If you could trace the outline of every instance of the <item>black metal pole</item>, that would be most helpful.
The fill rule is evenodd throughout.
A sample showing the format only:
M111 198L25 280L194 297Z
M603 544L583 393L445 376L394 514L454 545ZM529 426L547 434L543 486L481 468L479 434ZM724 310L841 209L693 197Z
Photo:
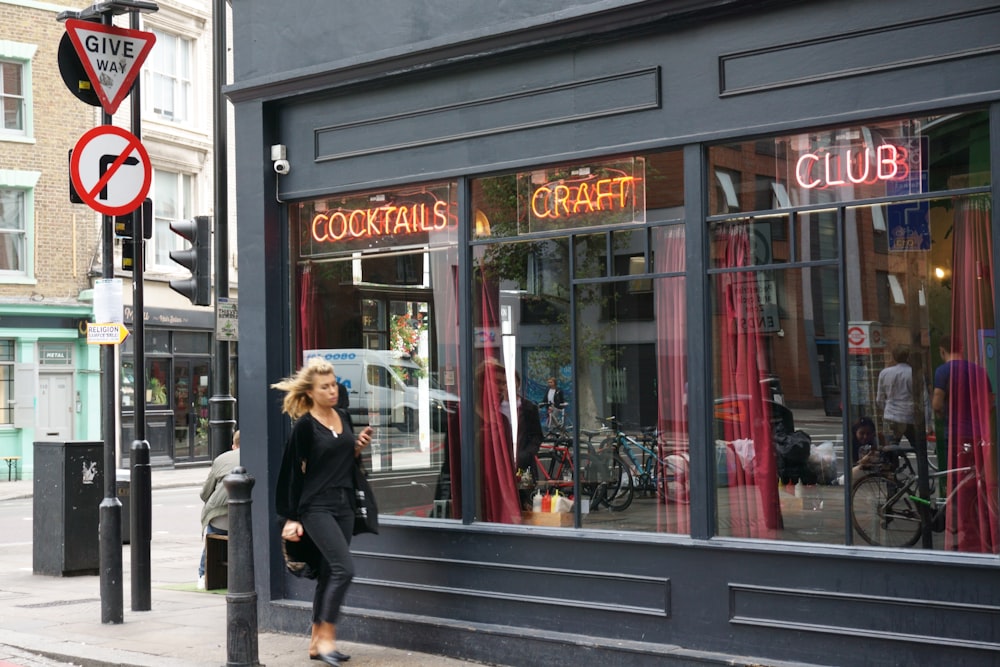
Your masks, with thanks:
M216 320L218 316L219 298L229 298L228 185L227 120L227 105L222 90L226 82L226 0L214 0L213 25L214 54L213 63L214 119L213 146L214 174L214 247ZM235 426L235 399L230 392L230 345L228 340L220 340L216 336L213 375L213 394L209 402L210 451L212 459L230 449Z
M257 597L255 589L253 542L251 517L252 491L255 480L243 467L237 467L222 480L229 495L228 506L229 521L227 587L227 666L258 666L258 636Z
M131 610L136 611L151 610L151 472L149 443L145 440L137 440L132 443L131 451L130 500L130 534L131 578Z
M130 508L131 606L133 611L151 610L151 484L149 458L149 444L146 440L145 407L144 274L146 214L153 215L143 203L133 217L133 246L135 254L133 261L133 324L134 334L133 383L136 399L134 403L134 440L131 447ZM141 141L141 106L140 83L138 77L132 87L130 103L132 132ZM134 11L130 15L130 29L139 30L139 13Z
M123 584L121 504L117 496L117 457L116 418L117 412L115 346L102 345L102 388L104 405L103 418L105 485L105 496L99 507L99 540L101 613L102 623L123 623ZM102 219L103 240L102 257L102 279L114 279L113 239L114 221L112 216L104 215ZM112 125L112 116L106 112L102 112L102 124ZM106 25L112 25L111 14L105 14L102 21Z

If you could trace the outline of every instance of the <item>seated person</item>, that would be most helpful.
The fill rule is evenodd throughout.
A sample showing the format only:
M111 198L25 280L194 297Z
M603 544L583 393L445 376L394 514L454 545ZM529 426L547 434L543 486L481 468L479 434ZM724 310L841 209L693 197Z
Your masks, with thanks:
M854 466L853 471L855 477L861 476L882 470L891 471L897 467L899 455L895 452L886 450L887 444L884 435L878 434L873 420L866 416L858 419L851 427L852 440L851 457L851 462Z
M210 534L228 535L229 522L228 517L228 491L224 486L223 479L240 465L240 433L237 429L234 434L231 449L219 455L214 461L201 491L200 496L204 504L201 517L203 536ZM198 570L197 588L202 591L205 587L206 551L204 545Z

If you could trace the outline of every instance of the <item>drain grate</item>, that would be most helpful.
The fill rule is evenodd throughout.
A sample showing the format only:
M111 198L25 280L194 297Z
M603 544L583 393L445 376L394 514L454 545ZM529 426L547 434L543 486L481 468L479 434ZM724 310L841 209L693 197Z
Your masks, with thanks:
M100 598L86 598L88 599L72 600L63 600L21 605L15 605L21 608L43 608L81 604L86 604L96 602L100 602Z

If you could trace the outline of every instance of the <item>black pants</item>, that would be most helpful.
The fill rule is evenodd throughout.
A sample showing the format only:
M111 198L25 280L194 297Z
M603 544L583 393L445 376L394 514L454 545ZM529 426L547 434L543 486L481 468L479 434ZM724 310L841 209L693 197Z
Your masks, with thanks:
M332 488L325 495L321 506L312 507L302 515L301 520L305 531L316 545L323 557L317 580L317 586L314 596L312 619L314 623L323 622L335 623L348 588L354 576L354 567L349 548L354 526L354 511L350 499L351 489Z

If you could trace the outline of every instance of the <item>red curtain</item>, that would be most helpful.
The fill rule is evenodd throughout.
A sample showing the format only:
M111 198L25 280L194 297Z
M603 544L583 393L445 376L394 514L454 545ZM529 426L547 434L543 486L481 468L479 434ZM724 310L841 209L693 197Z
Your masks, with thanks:
M302 354L304 350L317 348L322 338L321 333L321 313L318 307L318 298L314 287L311 264L307 263L300 267L298 286L299 290L299 300L297 354L292 366L297 367L302 363Z
M443 298L436 298L434 313L435 318L434 329L437 333L440 351L439 367L445 371L441 376L444 389L455 395L460 395L459 320L458 315L458 268L449 253L431 253L432 285L449 285L450 294ZM462 519L461 496L461 411L457 405L455 411L449 415L446 423L445 452L441 481L436 499L451 501L450 518ZM437 294L444 296L444 288Z
M495 342L490 335L484 336L483 358L476 370L474 392L476 400L477 434L477 448L482 460L481 480L483 520L504 523L521 523L520 501L516 485L513 451L513 439L510 421L503 413L502 404L508 378L506 371L499 357L501 353L500 342L499 290L495 282L488 275L489 266L480 265L479 324L485 333L497 333Z
M722 398L735 409L728 411L723 430L727 451L728 498L732 535L741 537L774 538L782 523L778 493L777 465L774 451L771 409L759 380L768 375L767 353L764 338L757 326L757 275L754 271L719 274L718 287L722 320L718 326ZM746 222L727 223L716 238L721 244L726 267L752 266L749 235L751 225Z
M998 553L1000 524L997 513L996 444L993 437L993 390L984 367L995 360L986 360L985 347L988 338L995 338L995 320L993 308L993 287L994 281L990 201L985 198L963 198L955 202L951 333L954 349L962 349L966 360L974 363L967 372L952 372L948 393L948 468L972 467L976 478L959 486L949 502L946 521L946 549L973 552ZM947 488L950 495L964 476L963 472L949 475Z
M658 394L658 457L667 463L666 470L656 471L665 481L657 518L658 530L686 534L690 533L689 490L689 448L687 406L687 355L685 283L683 278L665 278L656 280L655 320L658 324L656 363ZM655 271L662 273L683 270L685 265L685 236L683 227L673 227L662 233L654 250Z

